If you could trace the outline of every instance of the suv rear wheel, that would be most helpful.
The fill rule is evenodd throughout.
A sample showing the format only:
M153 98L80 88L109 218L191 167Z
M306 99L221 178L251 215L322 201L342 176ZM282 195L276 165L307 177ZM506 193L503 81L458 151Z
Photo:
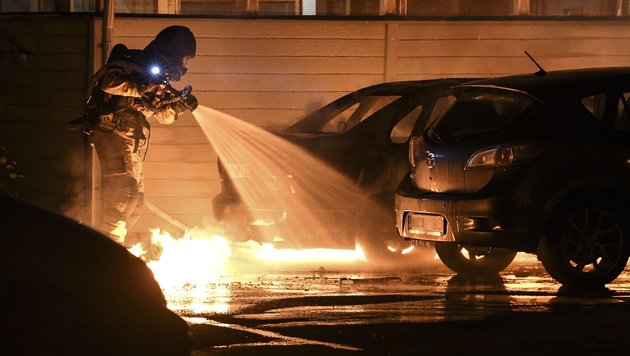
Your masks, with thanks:
M569 204L554 218L548 232L541 237L538 253L538 257L549 274L556 280L564 285L580 287L601 287L617 278L626 266L628 259L628 251L627 242L624 237L627 230L619 205L614 203L594 203L585 201L574 204Z
M377 264L394 264L399 266L420 265L430 263L435 259L435 251L431 246L419 244L412 244L411 242L403 240L395 231L374 233L357 238L359 244L367 260ZM363 231L364 235L367 232Z
M370 199L374 204L366 204L358 215L357 225L355 238L368 261L378 264L391 264L402 266L422 265L433 262L435 258L435 252L431 245L415 244L400 237L396 229L396 213L390 208L394 206L394 191L387 191L371 195ZM383 209L374 210L376 206Z
M515 258L517 251L513 250L499 248L479 247L467 247L454 243L435 243L435 249L442 262L449 268L458 274L471 275L490 275L497 274L508 266Z

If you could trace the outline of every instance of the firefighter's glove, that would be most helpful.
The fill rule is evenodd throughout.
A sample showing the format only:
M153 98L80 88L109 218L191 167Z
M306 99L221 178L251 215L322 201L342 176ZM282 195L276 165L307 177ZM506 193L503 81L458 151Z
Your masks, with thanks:
M186 110L194 111L197 107L198 106L198 102L195 96L188 94L176 102L174 108L177 113L181 113L185 111Z
M154 87L155 88L151 83L146 83L148 84L140 84L137 86L137 90L140 95L145 95L149 92L153 91Z
M137 88L140 95L146 95L150 93L154 93L157 89L159 86L158 84L150 81L145 83L140 84L139 83Z

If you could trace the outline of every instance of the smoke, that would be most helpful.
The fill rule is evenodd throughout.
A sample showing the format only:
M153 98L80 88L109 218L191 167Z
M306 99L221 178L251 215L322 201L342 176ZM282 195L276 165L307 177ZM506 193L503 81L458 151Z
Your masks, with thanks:
M90 180L92 175L89 172L92 166L88 164L89 151L91 147L86 145L84 150L70 150L66 155L64 168L70 178L65 187L68 194L64 194L69 197L60 207L60 211L66 216L78 221L85 222L92 224L92 197L91 184Z

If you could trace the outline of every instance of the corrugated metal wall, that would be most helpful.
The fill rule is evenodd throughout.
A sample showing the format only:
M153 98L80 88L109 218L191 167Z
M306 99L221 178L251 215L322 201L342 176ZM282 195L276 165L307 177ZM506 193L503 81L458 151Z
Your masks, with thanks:
M537 71L536 66L524 55L526 50L547 70L600 66L618 66L630 63L630 23L623 21L384 21L276 20L151 18L117 17L114 23L114 43L124 43L131 48L144 48L162 28L175 24L190 26L198 40L197 57L189 62L189 73L175 87L191 84L201 104L269 129L285 127L316 108L352 90L384 81L469 76L494 76ZM8 21L0 20L0 34L15 36L44 57L36 63L16 65L0 60L0 75L11 80L1 89L3 99L16 97L23 113L18 120L2 114L0 139L13 143L31 174L41 176L37 188L46 192L45 204L56 208L64 205L52 202L68 200L66 182L82 181L79 174L62 167L71 161L67 156L80 153L84 137L64 130L68 118L75 116L83 100L82 91L85 86L85 72L91 63L85 48L88 44L88 21L76 18L53 18L38 22L15 20ZM189 225L201 225L206 218L212 221L211 200L220 190L216 168L216 156L193 116L187 113L171 126L162 126L154 122L148 156L145 163L147 198L169 214ZM145 208L145 214L131 232L144 232L164 222ZM10 92L17 87L19 96ZM78 165L82 172L88 168Z

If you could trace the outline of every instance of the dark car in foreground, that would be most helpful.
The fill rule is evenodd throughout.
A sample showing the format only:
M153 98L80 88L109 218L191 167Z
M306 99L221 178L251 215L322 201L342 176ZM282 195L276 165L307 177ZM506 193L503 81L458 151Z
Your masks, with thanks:
M562 284L574 286L602 286L612 281L622 272L628 260L630 239L630 128L628 98L630 94L630 68L599 68L536 73L476 81L454 88L457 101L421 134L412 138L410 145L410 170L397 189L395 203L398 233L407 241L432 241L443 263L457 273L497 273L509 265L518 251L536 254L549 274Z
M191 341L187 322L168 309L162 290L144 261L134 256L122 246L91 229L58 213L44 209L0 192L0 353L4 355L169 355L190 355Z
M395 189L407 170L407 150L410 133L415 129L420 130L446 110L454 100L450 87L468 79L438 79L433 80L385 83L364 88L346 95L317 110L276 135L295 144L345 176L368 197L384 209L384 213L366 223L361 221L362 217L356 206L350 208L343 203L336 203L321 209L320 214L335 236L333 240L321 238L315 234L310 237L305 224L303 230L286 234L291 236L276 236L265 231L299 219L279 204L270 207L246 206L242 203L242 196L233 183L238 179L251 179L247 165L232 161L229 168L223 161L218 164L223 191L213 199L214 218L225 227L227 235L233 238L275 243L279 247L300 249L311 248L354 249L358 241L367 258L373 261L393 260L399 262L401 258L413 260L420 254L426 254L427 249L416 248L413 252L414 245L399 238L394 227L395 223L393 209ZM297 174L289 174L285 177L274 177L275 184L289 185L292 193L294 188L314 184Z

